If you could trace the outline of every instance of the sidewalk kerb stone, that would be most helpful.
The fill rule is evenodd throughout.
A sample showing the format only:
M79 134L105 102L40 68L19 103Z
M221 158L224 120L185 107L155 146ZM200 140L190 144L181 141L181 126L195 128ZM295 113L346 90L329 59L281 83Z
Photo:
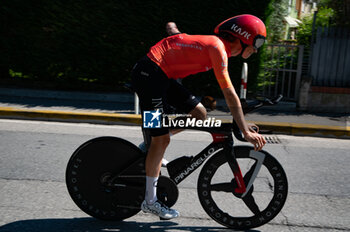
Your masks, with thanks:
M5 118L30 119L39 120L56 120L60 121L85 122L103 123L110 124L126 124L141 125L142 122L141 115L108 113L86 112L74 112L60 111L42 110L20 109L8 107L0 107L0 117ZM291 135L299 135L324 137L350 138L350 126L333 126L321 125L305 124L282 122L262 122L254 121L253 123L257 124L261 130L269 131L276 133ZM230 120L225 120L224 118L223 122L230 122Z

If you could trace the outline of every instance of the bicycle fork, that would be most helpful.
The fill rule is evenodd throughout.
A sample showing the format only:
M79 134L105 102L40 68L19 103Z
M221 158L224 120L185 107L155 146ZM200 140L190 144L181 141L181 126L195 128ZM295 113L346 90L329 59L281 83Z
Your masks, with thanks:
M242 173L238 163L234 152L233 139L233 138L231 133L211 133L214 143L221 143L224 150L227 162L229 165L234 175L235 180L237 184L237 186L234 190L233 192L237 194L243 194L247 191L246 187Z
M246 187L241 170L237 161L234 151L233 142L231 142L227 144L224 149L226 150L225 155L228 163L234 175L236 183L237 183L237 188L234 189L234 192L238 194L243 194L247 191Z
M253 185L253 183L257 176L265 159L265 155L264 153L252 150L249 155L252 158L256 160L256 162L245 175L243 178L243 176L239 165L236 158L235 151L234 153L233 141L226 144L225 148L226 150L225 155L229 165L234 175L237 184L237 188L233 189L236 194L243 194L239 197L243 198L247 195Z

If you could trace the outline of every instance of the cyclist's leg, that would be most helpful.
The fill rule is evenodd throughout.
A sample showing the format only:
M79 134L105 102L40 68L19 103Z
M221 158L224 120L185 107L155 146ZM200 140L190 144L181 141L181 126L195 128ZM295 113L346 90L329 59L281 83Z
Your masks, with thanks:
M169 89L167 93L167 102L171 105L175 107L179 113L181 113L188 114L197 119L204 120L207 116L207 112L205 108L200 102L200 101L193 96L183 85L174 80L170 80L170 84ZM170 134L176 134L184 130L182 129L173 129L169 131L172 133Z
M146 185L145 200L148 204L152 204L156 202L157 200L156 191L157 193L157 184L158 178L160 171L162 159L166 149L170 141L169 133L166 134L154 137L152 137L152 141L146 158L145 169L146 167Z
M152 138L146 159L145 167L146 171L146 190L145 199L140 208L145 212L153 213L163 218L168 219L174 218L179 216L179 214L176 210L170 209L157 199L156 195L157 187L157 180L160 172L161 162L165 151L170 141L169 134L169 130L166 128L153 128L148 130ZM135 66L133 72L133 86L139 96L141 108L142 112L146 110L160 110L160 112L166 112L166 105L165 96L169 86L169 80L157 65L152 62L147 58L145 58Z
M198 103L195 107L195 108L191 110L188 114L197 119L204 120L205 120L207 116L207 112L205 107L200 103ZM173 136L174 135L178 133L179 133L185 129L171 129L170 132Z
M203 103L198 103L194 109L189 112L189 114L193 117L197 119L204 120L205 120L207 116L207 112L205 107L201 104Z
M150 147L147 154L145 167L146 169L146 186L145 199L141 205L141 209L145 212L154 214L162 218L166 219L170 219L175 218L179 216L179 212L173 209L169 208L157 199L157 183L159 175L163 157L166 149L170 141L169 131L161 131L162 134L155 135L155 131L151 132L152 137Z
M163 156L168 145L170 141L170 138L169 133L165 133L167 134L156 136L152 136L152 141L150 145L146 159L146 165L145 163L146 169L146 175L152 177L158 177L159 173L160 173L161 163Z

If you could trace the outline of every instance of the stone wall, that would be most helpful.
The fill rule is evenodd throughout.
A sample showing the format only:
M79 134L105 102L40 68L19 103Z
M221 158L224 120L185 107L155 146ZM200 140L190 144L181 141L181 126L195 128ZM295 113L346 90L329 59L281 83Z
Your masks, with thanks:
M350 113L350 88L327 87L323 87L311 86L311 79L304 78L301 83L300 93L299 98L298 105L298 109L307 111L312 112L323 112L346 113Z

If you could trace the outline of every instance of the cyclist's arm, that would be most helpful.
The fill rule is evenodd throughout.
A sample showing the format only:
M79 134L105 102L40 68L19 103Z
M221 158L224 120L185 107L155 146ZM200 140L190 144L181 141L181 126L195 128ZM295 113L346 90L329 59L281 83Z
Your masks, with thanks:
M222 89L226 102L230 110L233 117L239 128L242 132L243 133L246 140L254 145L255 150L261 150L262 148L266 143L265 139L261 135L254 131L250 130L248 125L245 120L241 105L240 100L233 87L228 87L230 88Z
M228 87L233 87L232 83L229 76L228 69L228 59L224 46L224 44L220 43L215 46L209 48L209 53L214 73L219 84L221 89L230 88Z
M228 59L224 48L217 46L209 50L209 52L211 59L215 75L222 90L227 104L234 119L240 129L244 135L245 139L253 144L256 150L261 150L266 142L262 136L255 132L250 131L248 125L245 120L239 97L236 92L229 77L228 70Z
M249 133L249 129L248 125L245 120L241 105L238 95L237 96L236 92L233 87L228 88L222 89L226 102L227 106L228 106L233 117L239 128L242 132L245 135L248 131Z
M223 44L218 44L218 45L209 49L209 52L214 72L217 80L222 90L225 97L226 102L233 116L233 117L241 131L244 133L248 132L249 130L248 126L244 118L243 112L242 110L240 101L235 91L229 76L228 71L228 58Z

